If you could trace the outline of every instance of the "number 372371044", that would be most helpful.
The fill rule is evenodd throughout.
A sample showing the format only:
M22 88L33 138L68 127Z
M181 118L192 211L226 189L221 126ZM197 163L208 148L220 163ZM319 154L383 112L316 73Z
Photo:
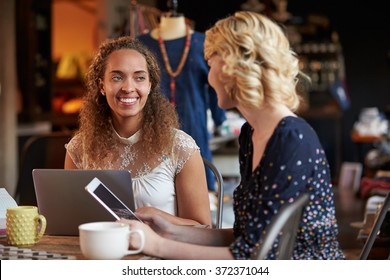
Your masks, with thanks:
M234 267L228 266L230 267L216 267L216 272L215 270L216 275L268 275L269 271L268 267Z

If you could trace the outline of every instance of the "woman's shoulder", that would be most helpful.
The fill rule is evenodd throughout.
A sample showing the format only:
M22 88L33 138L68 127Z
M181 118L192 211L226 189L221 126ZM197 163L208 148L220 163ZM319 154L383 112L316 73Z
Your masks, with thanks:
M279 124L276 128L268 144L269 148L278 150L278 152L284 155L279 157L287 160L287 159L293 155L300 155L304 154L307 155L312 154L317 152L315 151L323 150L323 148L316 133L312 127L303 119L299 117L285 117Z
M176 174L178 174L182 169L185 164L188 160L196 151L200 150L199 146L197 144L193 138L190 135L183 131L179 129L173 129L174 137L172 151L172 158L174 163L177 168L176 169Z
M305 142L312 142L318 140L317 134L307 121L300 117L289 116L281 120L281 121L275 130L275 134L279 134L279 137L286 138L290 138L290 141L294 139Z
M81 135L78 133L76 133L70 140L66 145L65 143L65 150L66 148L68 154L74 163L78 168L82 168L82 153L83 155L82 148L83 147L82 142Z
M174 143L175 145L191 147L198 147L194 139L188 134L182 130L174 128L173 131L174 139Z
M67 149L71 148L73 149L79 146L80 146L81 142L81 137L80 133L76 133L76 134L72 136L72 137L69 141L65 146Z

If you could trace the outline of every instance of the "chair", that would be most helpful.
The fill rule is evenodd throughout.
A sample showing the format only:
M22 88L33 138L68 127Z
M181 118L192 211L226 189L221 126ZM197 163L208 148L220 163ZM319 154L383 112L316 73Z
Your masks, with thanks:
M266 260L268 253L275 241L279 238L277 259L284 260L291 260L297 233L302 217L303 210L309 200L309 195L305 193L299 196L293 203L283 206L277 214L273 218L267 228L267 232L259 249L252 254L251 259L258 260Z
M47 134L30 137L26 142L23 147L20 161L19 174L16 191L15 198L19 205L37 205L34 186L32 176L32 170L36 168L47 168L60 169L64 168L64 163L66 151L65 144L68 143L71 137L71 132L53 132Z
M215 226L217 229L222 228L223 210L223 200L224 194L223 183L223 179L221 174L214 164L205 158L203 158L203 161L206 167L207 167L212 171L215 176L217 185L217 208L216 221Z
M386 196L382 206L379 212L377 217L374 222L373 226L364 245L360 255L360 260L367 260L376 238L380 231L382 225L385 219L386 215L389 210L390 206L390 192L388 192ZM390 259L390 254L389 257Z

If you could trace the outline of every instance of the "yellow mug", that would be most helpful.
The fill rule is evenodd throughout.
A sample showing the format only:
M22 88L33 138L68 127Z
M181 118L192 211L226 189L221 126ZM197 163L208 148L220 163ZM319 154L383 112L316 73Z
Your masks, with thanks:
M22 246L23 245L32 245L38 242L43 235L45 231L46 227L46 218L42 215L38 213L38 208L35 206L19 206L11 208L7 208L6 213L6 230L7 240L10 245Z

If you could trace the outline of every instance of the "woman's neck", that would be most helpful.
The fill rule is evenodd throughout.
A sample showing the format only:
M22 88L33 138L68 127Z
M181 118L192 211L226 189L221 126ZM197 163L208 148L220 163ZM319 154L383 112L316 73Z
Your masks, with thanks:
M256 109L252 108L239 108L239 110L254 130L255 135L268 134L272 132L280 121L284 118L288 116L297 116L293 112L283 105L279 105L273 106L265 105L261 108Z
M159 37L159 33L160 31L161 38L164 40L171 40L183 37L187 36L186 35L186 23L185 18L184 16L172 17L164 17L164 16L160 18L160 24L158 29L153 29L151 33L151 36L156 39Z
M140 116L129 118L123 118L115 116L112 116L111 122L114 129L118 135L124 138L127 138L133 135L140 129L141 129L141 120Z

